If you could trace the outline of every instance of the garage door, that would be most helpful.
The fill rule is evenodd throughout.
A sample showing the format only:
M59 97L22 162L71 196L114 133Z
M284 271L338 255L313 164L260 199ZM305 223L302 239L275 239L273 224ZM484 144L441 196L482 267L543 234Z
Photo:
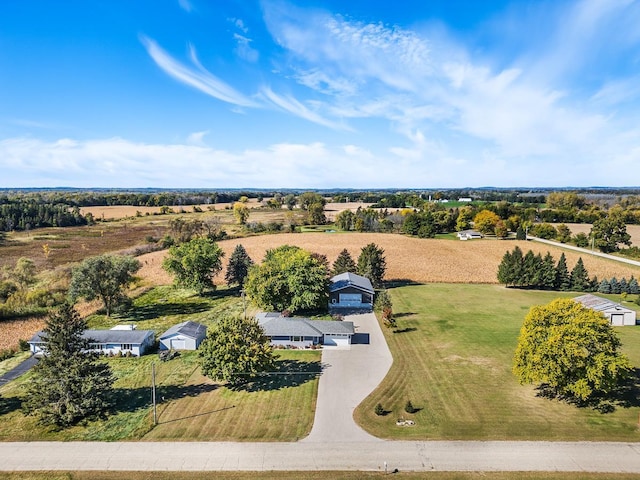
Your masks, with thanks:
M339 296L339 304L347 306L357 306L361 304L362 300L362 294L345 294L341 293Z
M611 324L614 326L623 326L624 324L624 314L612 314L611 317Z
M324 343L325 345L334 346L348 346L349 344L349 337L347 336L325 335L324 338Z
M171 342L171 349L178 350L182 350L186 349L186 341L184 340L180 340L172 339Z

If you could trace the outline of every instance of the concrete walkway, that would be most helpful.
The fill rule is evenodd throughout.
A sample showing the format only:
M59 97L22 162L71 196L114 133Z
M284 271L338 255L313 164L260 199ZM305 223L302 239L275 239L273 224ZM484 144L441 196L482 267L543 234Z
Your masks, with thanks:
M380 441L376 442L342 442L320 443L308 442L284 443L128 442L38 442L0 443L0 471L47 470L76 471L80 470L193 471L215 471L354 470L383 471L385 461L389 470L410 471L548 471L640 473L640 443L575 442L459 442L455 441L411 442Z
M348 348L324 348L322 354L323 371L319 381L317 401L314 423L311 433L301 442L379 442L380 440L368 434L353 421L353 411L382 381L392 365L392 357L374 312L346 316L345 321L353 321L357 333L369 335L369 344L355 344Z

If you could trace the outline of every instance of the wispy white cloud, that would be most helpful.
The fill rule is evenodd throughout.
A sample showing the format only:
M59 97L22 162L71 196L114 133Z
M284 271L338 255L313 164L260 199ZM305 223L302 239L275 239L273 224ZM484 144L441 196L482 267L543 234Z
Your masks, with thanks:
M237 44L236 52L240 58L250 62L256 62L259 57L259 52L255 49L251 47L251 39L239 34L234 34L234 39L236 40Z
M257 103L241 93L205 69L198 60L194 48L190 48L191 58L199 71L197 71L179 62L168 54L153 40L145 36L141 36L141 40L148 53L157 65L166 73L175 79L185 84L197 89L210 96L222 101L236 105L246 107L258 107Z
M268 87L263 87L261 93L265 99L269 101L274 105L283 110L314 123L334 129L350 130L348 126L335 121L328 120L316 112L311 110L292 96L285 96L277 94Z
M205 131L194 132L188 135L187 140L187 145L203 146L205 145L204 141L204 137L209 134L209 130Z

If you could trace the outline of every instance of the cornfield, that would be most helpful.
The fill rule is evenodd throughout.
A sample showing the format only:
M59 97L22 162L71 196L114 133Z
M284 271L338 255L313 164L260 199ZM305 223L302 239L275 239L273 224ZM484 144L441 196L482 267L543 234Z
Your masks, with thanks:
M36 332L43 328L45 322L43 318L25 318L27 319L10 320L0 321L0 350L9 349L17 349L19 339L29 340Z

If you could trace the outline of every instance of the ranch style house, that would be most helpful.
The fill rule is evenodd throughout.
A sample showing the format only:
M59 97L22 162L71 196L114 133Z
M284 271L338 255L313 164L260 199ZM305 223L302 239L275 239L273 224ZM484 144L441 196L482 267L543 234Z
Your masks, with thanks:
M103 354L130 354L136 356L140 356L153 346L154 342L155 334L152 330L137 330L131 326L123 326L128 328L124 329L122 325L110 330L85 330L81 337L90 341L89 350ZM33 355L44 355L45 336L42 330L33 336L28 342L30 346L30 350Z
M256 315L256 319L263 330L265 335L269 339L272 346L290 348L310 348L314 345L337 346L349 346L355 331L353 322L343 321L310 320L305 318L283 317L280 313L270 312L264 312Z

